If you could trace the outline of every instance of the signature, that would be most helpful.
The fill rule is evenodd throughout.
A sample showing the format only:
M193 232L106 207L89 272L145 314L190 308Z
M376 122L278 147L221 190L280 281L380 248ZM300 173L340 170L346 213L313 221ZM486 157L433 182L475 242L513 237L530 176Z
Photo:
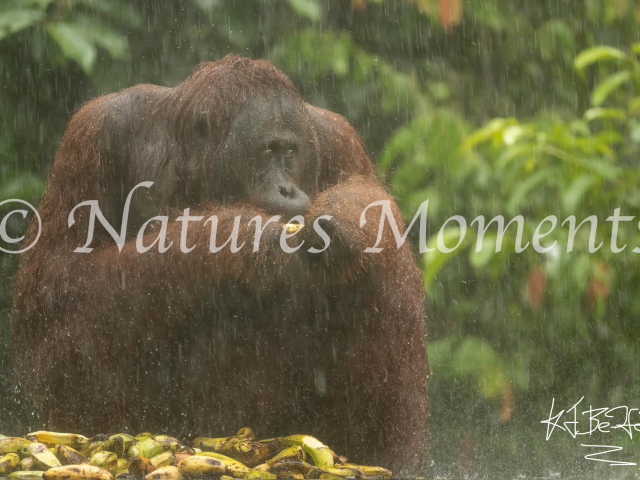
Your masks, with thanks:
M547 425L546 440L550 439L555 429L566 432L575 439L579 436L591 435L595 433L610 433L616 430L624 430L632 440L634 432L640 432L640 423L634 423L631 419L640 422L640 409L623 406L594 408L590 405L588 410L579 411L579 406L585 397L583 397L567 410L561 410L554 414L555 399L553 399L548 419L540 422ZM612 466L627 465L638 465L635 463L601 458L607 454L623 450L622 446L608 445L600 445L580 444L584 447L600 449L598 451L585 455L584 459L608 463Z

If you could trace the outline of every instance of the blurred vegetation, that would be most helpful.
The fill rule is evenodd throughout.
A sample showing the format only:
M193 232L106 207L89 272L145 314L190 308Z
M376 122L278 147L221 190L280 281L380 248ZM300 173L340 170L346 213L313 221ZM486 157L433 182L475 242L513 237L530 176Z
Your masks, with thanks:
M640 234L633 221L620 229L618 245L628 244L625 252L614 254L609 246L611 223L604 221L619 207L623 216L639 214L638 167L640 92L640 3L636 0L411 0L313 0L263 1L201 0L156 2L101 0L14 0L0 6L0 200L17 197L36 203L66 122L79 105L90 98L143 82L174 86L200 61L218 59L230 52L270 59L290 76L308 102L344 114L361 133L381 173L411 220L420 204L429 198L429 245L434 245L441 225L452 215L464 215L470 227L465 241L453 254L427 253L421 257L429 303L430 396L433 474L515 475L586 472L597 465L584 460L579 442L558 434L545 443L545 420L552 400L567 409L583 395L592 406L637 405L639 397L640 310L638 258L631 250L640 244ZM0 256L0 431L37 427L37 415L11 386L9 317L15 256ZM495 223L477 251L472 220L481 214L486 218L524 216L524 243L531 240L536 225L550 214L558 216L558 226L542 243L558 245L543 255L530 248L515 254L514 227L509 228L500 252L496 253ZM589 254L588 224L579 231L571 253L566 250L568 229L559 225L572 214L578 223L594 214L598 221L598 251ZM455 244L459 232L449 223L443 233L446 243ZM9 226L17 236L26 225L14 214ZM621 436L611 435L606 444L633 445Z

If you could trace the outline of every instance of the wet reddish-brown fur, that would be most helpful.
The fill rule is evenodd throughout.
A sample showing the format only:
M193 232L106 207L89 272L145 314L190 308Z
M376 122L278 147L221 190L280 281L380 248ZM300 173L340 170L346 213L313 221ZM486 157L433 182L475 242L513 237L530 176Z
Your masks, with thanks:
M137 254L133 231L121 252L104 230L96 233L91 254L72 253L85 243L89 208L76 210L76 226L67 227L68 212L81 201L98 199L106 218L118 229L122 200L138 176L152 175L168 209L192 207L191 215L219 216L218 239L228 239L235 215L244 215L238 243L253 244L254 227L246 222L255 215L270 216L249 204L226 204L210 199L197 205L188 205L168 177L191 179L186 160L177 161L191 125L191 112L203 103L215 109L212 141L220 143L241 106L251 94L299 96L289 79L269 63L230 56L218 62L201 64L189 78L175 88L141 85L88 102L71 119L56 156L39 210L43 223L39 244L22 256L16 281L13 317L13 358L16 372L45 413L46 428L89 434L127 429L134 432L187 425L184 434L222 436L249 425L262 437L306 432L315 435L351 460L417 473L425 461L427 418L424 296L420 273L407 243L398 249L389 228L385 232L382 254L363 253L376 242L380 209L370 208L366 226L359 228L360 214L369 203L384 199L391 200L398 225L403 226L398 208L377 179L359 136L342 116L303 103L317 137L318 181L306 218L309 226L318 215L333 215L341 238L332 248L349 247L348 265L313 263L301 248L296 254L283 253L277 241L283 224L269 224L257 254L247 246L234 255L227 249L213 255L208 251L210 226L191 223L189 242L198 246L186 255L178 249L181 225L170 221L167 238L175 244L165 253ZM208 333L207 313L197 317L202 305L213 298L213 313L222 300L214 293L230 291L258 299L258 308L236 310L240 332L228 333L230 320L224 319L216 332L226 331L225 342L204 345L217 351L200 354L195 339L188 352L177 350L176 343ZM148 160L133 152L125 172L123 159L133 137L148 143ZM147 366L169 361L171 381L149 380ZM253 326L252 315L264 322L273 319L276 328ZM294 239L309 239L314 231L306 226ZM205 377L187 372L204 366ZM149 355L150 362L141 367L140 355ZM32 224L26 243L35 236L36 227ZM156 238L149 232L145 244ZM173 382L177 391L166 391Z

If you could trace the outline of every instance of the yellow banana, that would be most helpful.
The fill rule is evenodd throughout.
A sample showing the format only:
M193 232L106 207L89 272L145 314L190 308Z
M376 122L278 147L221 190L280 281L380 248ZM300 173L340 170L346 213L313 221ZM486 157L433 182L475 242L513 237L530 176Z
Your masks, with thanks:
M45 444L37 442L32 442L29 447L29 451L30 455L34 458L37 467L41 470L48 470L48 469L61 466L61 464L57 457L47 448Z
M112 452L106 451L102 451L94 454L89 461L89 465L99 467L106 470L113 476L117 473L118 459L116 454Z
M275 464L282 461L289 460L297 460L304 461L306 457L304 452L302 448L298 446L293 446L285 449L280 452L275 456L264 463L257 466L252 469L252 471L260 470L261 471L267 471Z
M195 455L197 457L206 457L213 458L222 462L226 468L225 473L236 478L244 478L245 475L249 473L250 469L245 465L239 461L224 455L214 452L202 452Z
M167 451L155 456L150 459L150 463L155 467L159 469L160 468L168 466L175 465L176 461L175 454L171 451Z
M56 455L60 461L64 465L85 464L89 462L86 457L76 450L72 448L62 444L56 444Z
M43 480L113 480L113 476L108 471L96 466L83 464L85 465L71 465L52 468L46 471L42 476Z
M8 475L8 479L23 480L41 480L43 477L44 471L30 470L32 471L16 471Z
M166 466L159 469L149 474L144 477L145 480L180 480L181 476L180 472L178 468L174 466Z
M333 452L326 446L314 437L306 435L292 435L282 439L283 444L289 446L300 446L313 460L315 466L323 468L328 467L330 468L334 466L334 461Z
M21 463L20 459L18 455L14 453L10 453L0 457L0 476L5 476L15 470L17 470Z
M1 439L0 440L0 455L5 455L9 453L14 453L19 454L20 458L24 458L30 455L29 450L29 446L32 442L26 439L19 437L6 437Z
M60 433L44 431L38 431L36 432L30 433L25 437L33 442L45 443L48 446L53 446L56 444L62 444L73 448L82 450L90 444L90 440L82 435L66 433Z
M177 467L181 475L187 477L219 476L224 475L227 471L227 467L223 461L209 456L205 456L195 455L182 460L178 463Z
M148 438L131 446L128 451L129 457L133 457L137 455L141 455L148 458L151 458L165 451L162 445L152 438Z
M355 468L363 472L365 476L370 477L381 477L385 479L388 479L392 477L392 472L389 470L381 467L373 466L364 466L348 463L343 464L345 465L336 466L336 468Z

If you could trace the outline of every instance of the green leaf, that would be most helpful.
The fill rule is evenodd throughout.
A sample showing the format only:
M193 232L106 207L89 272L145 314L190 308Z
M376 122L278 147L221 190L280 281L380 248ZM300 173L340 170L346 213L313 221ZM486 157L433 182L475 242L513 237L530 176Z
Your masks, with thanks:
M569 215L575 213L579 203L593 183L594 183L595 179L591 174L581 174L573 180L571 184L562 195L562 206L565 213Z
M437 247L437 240L438 234L433 235L427 242L427 247L435 250L424 253L425 266L424 277L425 288L428 289L432 283L436 275L443 265L451 258L460 252L468 243L468 235L469 231L468 229L465 238L455 250L451 252L442 252ZM442 238L445 245L450 248L459 241L461 230L458 228L448 228L443 231Z
M319 20L321 16L321 10L319 2L316 0L287 0L290 7L300 15L307 18L312 21L315 22Z
M138 29L144 26L145 22L143 17L135 7L129 2L118 0L79 0L79 2L96 11L107 15L115 20L123 22L134 28Z
M514 123L502 118L495 118L486 125L468 135L460 147L462 151L468 150L475 146L488 140L503 130L505 127Z
M592 120L605 118L612 119L619 119L623 120L627 118L625 112L619 109L594 108L587 110L584 114L584 119L587 121L592 121Z
M18 31L31 26L36 23L44 19L44 14L42 11L30 9L25 9L23 10L14 10L5 12L0 15L0 40L1 40Z
M551 168L545 168L531 175L516 186L507 203L507 210L511 213L516 213L521 202L534 187L546 180L553 181L555 172L558 169L549 167Z
M618 49L608 46L598 46L584 50L577 55L574 62L574 65L577 70L581 71L588 66L594 63L606 60L624 60L628 57L626 54Z
M495 255L495 251L497 240L496 235L483 235L480 251L476 251L475 247L470 248L469 257L470 262L475 269L480 269L487 265L491 258Z
M627 71L622 71L615 74L610 75L597 85L593 91L591 97L591 103L596 107L600 106L608 97L612 92L630 79L630 73Z
M59 46L65 56L73 60L80 65L87 74L91 74L96 58L96 49L92 42L92 40L82 29L75 25L60 22L47 25L47 31Z
M84 36L95 44L104 49L114 58L121 58L126 55L128 47L127 39L122 35L105 23L96 18L81 16L74 24L78 29L82 31Z

